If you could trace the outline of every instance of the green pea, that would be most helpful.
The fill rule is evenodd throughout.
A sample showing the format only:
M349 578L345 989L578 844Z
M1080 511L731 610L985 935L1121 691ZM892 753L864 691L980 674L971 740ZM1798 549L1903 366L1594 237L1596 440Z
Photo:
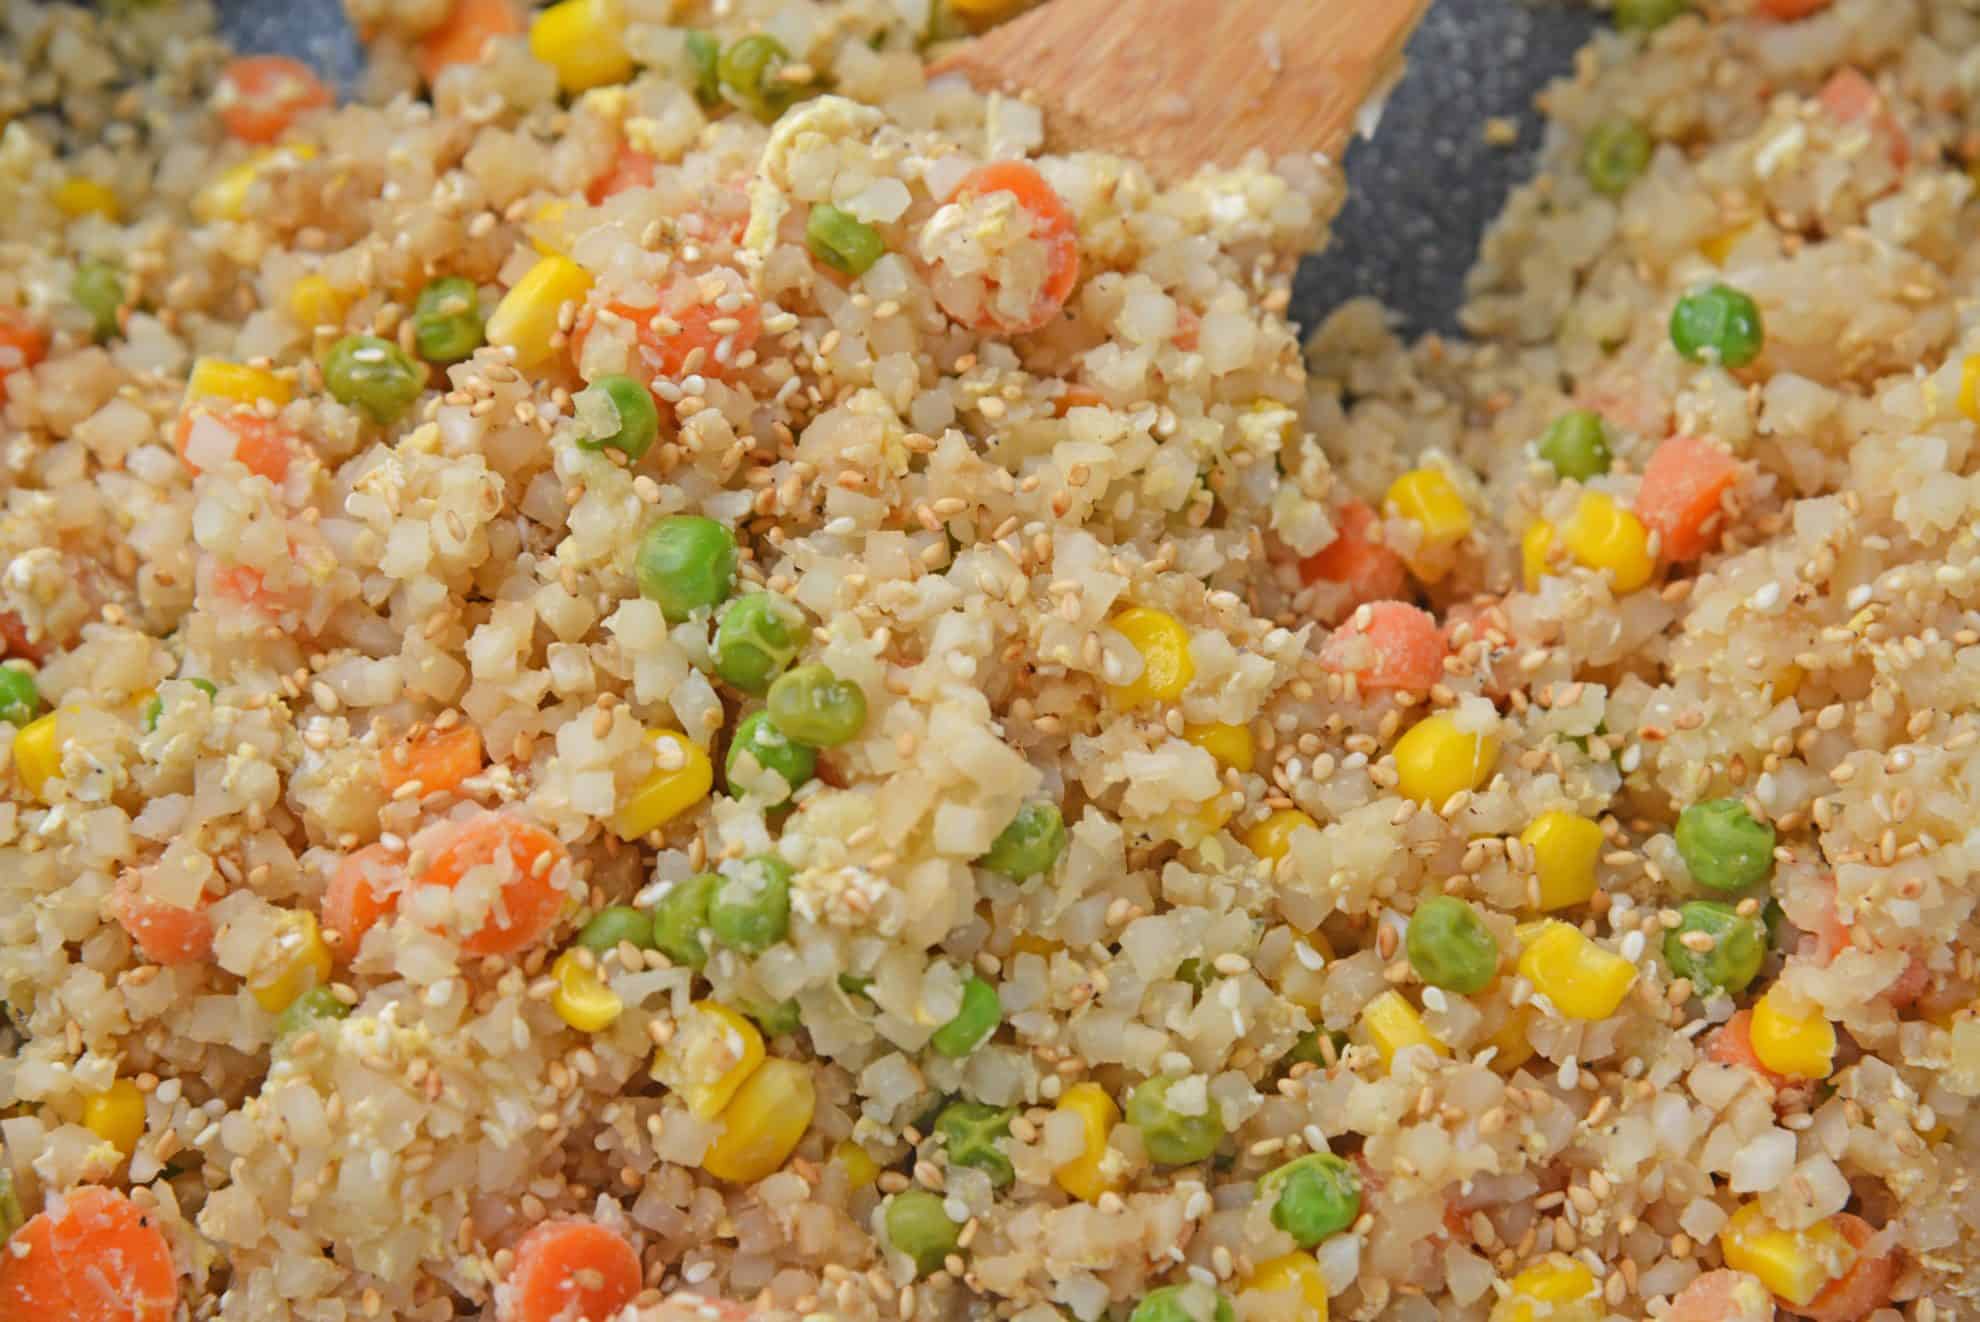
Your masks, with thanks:
M675 883L664 892L653 906L652 944L677 965L698 971L706 964L707 954L701 934L708 927L711 901L722 879L714 874L702 874Z
M600 955L628 943L640 950L655 949L653 917L646 912L630 905L614 905L601 910L585 923L577 938L577 944Z
M837 976L836 982L840 989L848 995L869 999L869 989L875 980L868 976L850 973L842 973Z
M71 284L71 294L74 300L92 319L93 336L99 342L114 338L121 330L121 315L126 297L123 276L113 265L90 258L79 264Z
M1474 907L1460 898L1439 895L1421 902L1410 919L1404 944L1411 967L1426 984L1467 995L1483 990L1493 979L1501 956L1497 943Z
M1175 971L1174 980L1190 985L1199 993L1208 988L1216 977L1215 969L1209 962L1197 957L1193 957L1183 960Z
M424 370L394 342L372 335L349 335L332 344L322 365L326 386L332 396L379 425L389 425L403 415L418 398L423 388Z
M1048 873L1057 863L1067 845L1067 834L1061 811L1057 804L1046 801L1033 801L1022 806L1014 818L998 835L987 852L977 860L977 865L1020 882Z
M955 1016L936 1030L930 1039L930 1045L939 1053L952 1059L961 1059L971 1054L992 1036L1001 1021L1002 1013L1000 998L995 988L981 977L972 975L963 983L961 1005Z
M684 36L684 50L692 77L692 87L697 100L704 106L714 106L720 99L720 42L710 33L700 30L690 30Z
M1714 284L1680 298L1669 321L1672 342L1681 355L1692 362L1716 362L1730 369L1742 368L1758 357L1765 343L1762 314L1751 296L1723 284Z
M723 874L709 906L708 926L719 942L752 956L783 939L789 931L792 867L775 854L761 854L734 866Z
M732 600L719 616L712 651L716 673L726 682L750 695L762 695L802 648L806 634L805 614L786 598L771 592L752 592ZM779 720L779 728L789 732L789 727Z
M1183 1079L1154 1075L1135 1087L1128 1097L1124 1118L1140 1130L1144 1146L1151 1159L1160 1165L1177 1166L1204 1161L1213 1155L1226 1132L1216 1099L1205 1095L1203 1112L1185 1115L1175 1110L1168 1101L1169 1094Z
M163 712L163 698L155 694L145 705L142 711L143 727L147 733L154 731ZM218 687L211 681L203 678L192 678L184 681L205 694L210 701L217 698Z
M1678 850L1694 880L1704 889L1721 893L1737 893L1766 881L1773 871L1776 836L1772 825L1756 820L1739 798L1726 798L1689 805L1680 814L1674 833Z
M754 1002L744 1005L744 1012L756 1022L765 1035L772 1037L792 1034L798 1031L802 1023L800 1007L797 1001L793 998L774 1003Z
M1608 473L1613 463L1607 425L1601 415L1591 410L1579 409L1564 414L1551 424L1537 445L1538 456L1548 463L1559 477L1584 481Z
M1651 137L1641 126L1628 119L1612 117L1601 121L1591 129L1583 149L1581 167L1590 184L1597 192L1610 197L1620 196L1640 177L1649 164L1653 148Z
M829 668L819 663L796 668L777 679L770 687L766 710L779 727L792 738L815 747L836 747L856 737L863 729L868 715L864 691L855 683L838 679Z
M812 255L827 266L843 274L857 278L871 268L886 252L886 241L874 227L829 204L819 203L811 207L806 226L806 243Z
M1130 1313L1128 1322L1235 1322L1235 1311L1227 1297L1208 1286L1193 1281L1183 1284L1160 1287L1146 1294Z
M1777 899L1770 897L1762 908L1761 916L1770 948L1778 950L1790 933L1790 928L1785 911Z
M14 666L0 666L0 720L22 728L39 714L41 699L34 674L25 669Z
M1283 1063L1288 1066L1305 1063L1325 1068L1339 1061L1348 1044L1348 1034L1316 1028L1303 1033L1283 1059Z
M744 717L737 727L725 761L725 781L732 796L751 794L773 803L781 803L815 774L816 749L787 737L765 711L760 710Z
M1302 1248L1310 1248L1349 1228L1360 1215L1361 1201L1359 1176L1351 1164L1332 1153L1316 1152L1291 1160L1260 1179L1257 1195L1271 1202L1270 1217L1274 1225L1292 1236Z
M731 102L766 122L775 120L796 98L797 86L780 76L790 59L787 49L774 38L764 34L752 34L737 40L720 54L717 68L720 85Z
M734 534L724 525L702 516L674 515L661 518L645 532L637 553L634 571L641 595L659 604L668 623L681 623L700 610L712 609L730 596L735 583L738 552Z
M915 1188L893 1195L888 1201L883 1218L888 1244L914 1261L918 1275L926 1275L941 1268L949 1255L957 1251L961 1227L949 1217L943 1196L928 1190Z
M348 1017L351 1011L329 988L318 985L304 992L279 1014L275 1022L275 1035L278 1040L286 1040L324 1021L337 1021Z
M578 444L587 449L615 449L637 462L649 450L659 434L659 414L649 389L632 376L617 374L604 376L582 393L609 404L614 422L599 434L581 436ZM581 405L578 415L581 420L587 416Z
M1736 994L1744 990L1758 974L1768 949L1768 933L1761 918L1742 916L1732 904L1713 901L1690 901L1680 907L1681 926L1664 934L1663 953L1674 976L1688 979L1702 996L1717 991ZM1706 950L1696 950L1686 943L1686 938L1696 941L1709 937L1713 944Z
M413 321L415 347L421 357L431 363L443 365L463 361L485 342L485 325L480 309L478 288L473 281L463 277L444 277L429 282L417 296Z
M1661 27L1690 10L1690 0L1616 0L1614 8L1614 22L1620 30L1648 32Z
M998 1146L997 1141L1008 1136L1012 1110L961 1099L946 1106L935 1121L934 1132L943 1138L948 1161L979 1169L989 1177L993 1189L1002 1190L1014 1182L1014 1169L1010 1160Z

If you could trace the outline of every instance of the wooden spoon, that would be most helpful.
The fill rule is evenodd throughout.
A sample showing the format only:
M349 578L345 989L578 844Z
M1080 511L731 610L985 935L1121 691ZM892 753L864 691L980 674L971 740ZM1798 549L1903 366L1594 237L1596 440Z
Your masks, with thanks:
M1043 109L1053 135L1067 144L1109 150L1141 160L1165 181L1183 178L1204 165L1236 166L1252 148L1272 159L1306 150L1340 161L1365 100L1385 94L1402 71L1402 49L1430 0L1052 0L968 43L938 61L930 72L962 71L980 89L1019 95Z

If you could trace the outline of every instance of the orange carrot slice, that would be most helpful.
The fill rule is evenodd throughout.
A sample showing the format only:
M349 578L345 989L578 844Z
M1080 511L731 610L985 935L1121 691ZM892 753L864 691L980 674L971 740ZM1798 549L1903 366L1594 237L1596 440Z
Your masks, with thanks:
M22 314L12 309L0 308L0 406L7 402L6 378L11 374L35 366L45 357L47 345L46 335Z
M355 952L369 928L395 911L404 870L403 859L380 845L370 845L346 856L332 873L323 900L322 926L336 934L337 951L346 958Z
M396 793L402 786L417 781L421 795L439 791L451 791L483 769L483 751L478 729L463 722L445 730L431 729L415 740L397 745L381 755L381 777L387 793Z
M1449 644L1433 616L1411 605L1397 601L1382 601L1360 605L1345 624L1328 637L1318 653L1321 664L1331 671L1355 674L1362 690L1377 691L1402 689L1423 693L1441 681Z
M231 437L233 455L252 473L279 483L284 479L299 441L294 432L277 420L266 418L247 408L220 412L195 406L182 412L176 434L177 449L190 470L197 475L203 469L190 458L196 441L203 454L212 448L224 451Z
M175 1271L167 1241L154 1216L121 1193L87 1185L51 1200L49 1209L28 1221L0 1252L0 1317L50 1322L170 1322L177 1303Z
M1406 569L1400 555L1372 538L1379 521L1373 509L1363 502L1352 501L1343 506L1337 518L1337 538L1319 552L1300 561L1301 580L1309 584L1324 581L1339 583L1348 588L1354 605L1400 596L1406 581Z
M729 312L701 301L696 281L685 276L672 282L662 294L658 307L639 307L615 301L606 303L607 310L633 324L635 340L626 371L650 384L656 380L676 381L692 373L714 380L727 380L734 372L736 359L753 347L761 334L761 312L753 300ZM589 308L580 317L572 333L573 362L582 364L584 343L595 323L597 313ZM673 329L655 329L656 317L672 323Z
M509 1322L601 1322L626 1306L640 1291L642 1279L640 1258L625 1237L595 1222L567 1220L541 1224L524 1235L514 1248L515 1262L507 1282L513 1292L507 1318Z
M38 663L46 656L46 647L30 638L25 623L17 613L10 611L0 611L0 657L19 657Z
M495 955L513 953L537 942L551 929L566 905L567 895L552 881L556 869L566 858L566 850L553 835L508 813L486 811L461 820L439 824L415 839L413 848L430 850L430 861L418 884L454 888L475 869L500 868L504 877L499 900L481 926L462 941L462 948L472 954Z
M1759 0L1757 7L1759 13L1775 21L1784 22L1794 21L1825 10L1831 6L1834 0Z
M1808 1304L1798 1307L1788 1306L1789 1311L1815 1322L1858 1322L1889 1303L1900 1266L1899 1256L1895 1250L1875 1257L1858 1256L1848 1271L1825 1286ZM1839 1213L1834 1217L1835 1224L1852 1246L1860 1250L1875 1234L1875 1228L1860 1217L1847 1213Z
M1744 1066L1758 1073L1776 1090L1785 1084L1785 1079L1762 1063L1752 1042L1751 1025L1753 1015L1751 1009L1742 1009L1734 1014L1708 1041L1704 1053L1707 1059L1723 1064Z
M257 144L272 143L283 135L297 117L308 111L329 106L335 101L332 92L303 62L281 55L242 56L230 62L221 78L214 96L218 112L229 134L240 141Z
M1056 416L1065 417L1072 409L1082 407L1097 407L1105 403L1104 398L1098 391L1086 386L1074 384L1067 386L1055 403L1054 410Z
M605 172L592 182L586 190L587 199L595 206L608 198L629 189L651 187L658 159L621 140L612 162Z
M1046 279L1037 299L1022 319L1005 320L987 300L974 320L974 328L1010 335L1035 331L1055 319L1077 285L1080 266L1076 225L1064 202L1036 168L1025 161L1004 160L982 165L964 177L953 195L953 201L967 201L1001 192L1010 194L1030 219L1030 236L1046 245Z
M1843 124L1869 119L1876 134L1885 141L1887 153L1892 165L1901 170L1907 164L1910 156L1908 138L1896 116L1889 109L1882 94L1868 77L1854 67L1845 67L1836 71L1818 93L1817 100L1829 114Z
M1684 561L1701 557L1717 540L1719 530L1714 526L1724 494L1733 486L1741 474L1741 466L1730 454L1705 439L1678 435L1662 443L1651 457L1644 471L1635 510L1649 528L1661 535L1661 553L1667 560Z
M215 929L203 903L190 909L143 895L134 876L129 874L112 893L107 906L113 918L123 927L145 959L154 964L170 967L199 963L210 955Z
M435 83L444 70L454 65L479 63L484 56L487 43L499 37L520 34L523 30L522 20L510 0L456 0L445 20L420 38L414 53L415 64L428 85Z
M1740 1271L1718 1270L1699 1276L1673 1299L1670 1311L1664 1314L1663 1322L1772 1322L1775 1312L1775 1298L1755 1277Z

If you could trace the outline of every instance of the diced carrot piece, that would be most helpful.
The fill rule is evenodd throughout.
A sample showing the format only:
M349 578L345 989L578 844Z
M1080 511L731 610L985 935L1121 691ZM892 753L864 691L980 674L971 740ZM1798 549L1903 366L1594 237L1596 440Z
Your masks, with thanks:
M418 884L452 889L474 869L498 865L509 873L496 904L481 927L462 941L462 948L472 954L493 955L513 953L540 940L556 922L568 899L552 878L567 856L563 845L551 834L508 813L486 811L460 821L443 823L415 838L414 849L428 849L430 861Z
M478 729L463 722L445 730L431 729L416 740L397 745L381 756L381 776L385 789L391 794L412 781L420 782L420 794L454 790L465 780L479 773L484 766L482 745Z
M1098 391L1088 387L1074 384L1067 387L1055 402L1054 411L1056 416L1065 417L1073 408L1088 407L1097 407L1105 403L1104 398Z
M113 918L123 927L145 959L152 963L170 967L198 963L210 956L214 933L213 923L203 904L189 909L144 895L135 876L127 876L111 895L107 905Z
M370 845L346 856L332 873L323 900L322 927L335 934L337 952L346 957L355 953L363 938L373 925L396 910L399 891L395 878L403 877L403 858L380 845Z
M629 189L650 187L654 180L654 172L658 163L655 157L621 140L610 166L586 190L587 200L596 206L608 198Z
M1671 1309L1663 1315L1663 1322L1774 1322L1775 1298L1756 1277L1742 1271L1718 1270L1699 1275L1673 1299Z
M277 420L263 417L249 408L218 412L196 405L182 412L176 434L177 449L190 470L196 474L202 470L189 458L196 434L201 436L203 448L208 438L220 440L219 432L198 429L222 429L233 436L234 456L252 473L279 483L284 479L299 441L294 432Z
M1743 1008L1737 1012L1708 1040L1704 1053L1707 1059L1721 1064L1742 1065L1758 1073L1772 1086L1778 1089L1787 1081L1762 1063L1753 1045L1751 1033L1752 1010Z
M1434 617L1419 608L1399 601L1380 601L1361 605L1342 627L1329 636L1318 653L1321 664L1330 670L1355 674L1360 688L1371 691L1402 689L1423 693L1442 680L1448 644Z
M47 648L29 637L27 627L18 614L11 611L0 611L0 657L19 657L38 663L46 656Z
M177 1308L176 1275L167 1241L154 1216L120 1192L85 1185L51 1200L48 1210L29 1220L0 1251L0 1317L45 1322L169 1322Z
M1179 348L1186 352L1193 352L1198 348L1201 324L1201 316L1189 307L1179 308L1177 329L1171 340Z
M514 1248L515 1262L507 1282L512 1291L505 1322L603 1322L628 1304L641 1291L642 1275L638 1254L623 1236L592 1221L565 1220L541 1224L524 1235Z
M300 114L334 104L334 94L303 62L281 55L242 56L229 63L220 80L215 95L216 108L229 134L242 142L268 145L281 137Z
M1904 1010L1916 1005L1927 989L1931 980L1930 969L1923 959L1913 955L1904 971L1880 996L1895 1009Z
M1843 1275L1831 1281L1807 1304L1799 1307L1789 1306L1789 1311L1815 1322L1858 1322L1890 1303L1900 1265L1898 1252L1892 1251L1875 1257L1860 1256ZM1847 1213L1837 1213L1834 1219L1835 1224L1852 1246L1861 1249L1876 1233L1874 1228L1860 1217Z
M1635 510L1649 528L1660 535L1662 557L1673 562L1691 560L1703 555L1716 542L1719 531L1715 524L1723 497L1739 478L1742 467L1728 452L1700 437L1676 436L1664 441L1652 455L1644 471Z
M1871 119L1875 132L1886 140L1888 156L1893 166L1901 170L1909 161L1909 142L1900 122L1889 109L1882 94L1868 77L1854 67L1845 67L1836 71L1818 93L1818 101L1829 114L1842 123Z
M1347 586L1353 605L1399 597L1406 583L1406 567L1398 554L1370 536L1380 522L1372 507L1355 500L1343 506L1337 517L1337 539L1299 564L1302 580L1309 584L1325 580Z
M445 69L454 65L478 63L484 56L488 42L500 37L520 34L524 30L521 17L510 0L456 0L445 20L420 38L414 53L415 63L428 85L434 84Z
M47 342L44 332L21 313L9 308L0 308L0 406L7 402L6 378L13 373L35 366L46 356Z
M1008 335L1035 331L1055 319L1077 285L1080 266L1076 225L1064 202L1036 168L1027 162L1007 160L984 164L962 178L953 199L965 201L1001 192L1011 194L1030 219L1031 237L1047 245L1046 281L1030 311L1018 322L1004 322L986 305L975 327Z
M1775 21L1786 22L1798 20L1829 8L1834 0L1758 0L1757 10L1761 14Z
M605 304L607 310L633 324L635 338L627 372L648 382L661 379L673 381L694 373L713 380L726 380L735 370L735 360L753 347L762 332L760 306L752 300L729 312L701 300L696 279L683 277L672 282L662 294L658 307L639 307L615 301ZM573 362L582 364L584 343L596 321L597 311L587 308L572 331ZM678 329L659 330L652 323L661 317ZM723 331L713 328L718 320L725 323ZM737 324L732 330L725 327L729 318Z
M295 597L288 591L268 587L263 572L250 566L234 564L217 564L211 569L210 584L212 596L271 619L291 609L295 603Z

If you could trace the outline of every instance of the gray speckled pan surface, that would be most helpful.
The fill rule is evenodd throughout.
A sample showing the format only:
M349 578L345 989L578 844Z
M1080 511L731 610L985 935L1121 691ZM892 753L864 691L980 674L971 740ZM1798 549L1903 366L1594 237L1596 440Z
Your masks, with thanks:
M1347 158L1352 193L1329 252L1309 263L1300 280L1293 314L1307 326L1341 300L1361 293L1376 296L1400 313L1409 331L1453 331L1464 278L1484 228L1501 207L1508 188L1528 175L1541 135L1532 97L1549 79L1565 72L1596 21L1588 11L1542 0L1438 0L1410 47L1410 73L1391 100L1376 139L1356 144ZM241 49L294 53L348 83L360 57L337 0L218 0L224 29ZM1491 116L1513 117L1521 126L1512 148L1486 144L1482 125ZM1289 4L1326 4L1331 0L1289 0Z

